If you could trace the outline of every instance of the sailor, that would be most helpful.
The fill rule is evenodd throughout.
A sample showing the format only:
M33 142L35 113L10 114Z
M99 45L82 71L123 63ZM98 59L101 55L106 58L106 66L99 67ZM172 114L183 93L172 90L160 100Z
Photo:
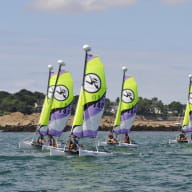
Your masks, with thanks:
M178 140L179 141L187 141L187 138L184 132L182 131L183 132L179 135Z
M74 135L73 134L68 143L68 145L69 150L76 150L74 151L78 150L78 148L79 146L77 137Z
M111 131L108 136L107 141L109 143L118 143L118 140L117 139L113 137L113 133Z
M37 143L41 145L43 144L44 140L44 136L40 133L38 134L40 134L37 139Z
M130 139L128 133L125 133L125 136L124 143L129 143L130 145Z
M50 146L56 147L56 142L53 136L52 135L48 135L48 141L47 141Z

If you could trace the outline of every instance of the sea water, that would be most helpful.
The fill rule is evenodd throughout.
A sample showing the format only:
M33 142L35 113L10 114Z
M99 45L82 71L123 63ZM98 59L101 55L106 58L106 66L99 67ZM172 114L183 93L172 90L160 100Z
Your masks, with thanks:
M113 156L99 157L79 157L75 156L59 157L50 157L48 152L36 151L38 150L25 151L18 149L18 142L33 133L6 133L0 132L0 191L3 192L75 192L122 192L126 191L135 192L163 192L180 191L191 192L192 170L192 144L168 144L168 139L173 139L180 133L176 132L133 132L129 135L140 145L136 148L118 147L107 148L106 150L113 152ZM107 137L107 132L99 132L99 140L103 140Z

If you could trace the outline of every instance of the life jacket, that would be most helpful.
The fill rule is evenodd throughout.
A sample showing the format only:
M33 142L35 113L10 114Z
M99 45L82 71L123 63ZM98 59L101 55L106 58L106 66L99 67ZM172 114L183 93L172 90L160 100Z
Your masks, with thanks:
M71 142L68 147L71 151L73 148L74 150L73 145Z
M126 135L125 140L126 143L130 143L130 139L128 135L127 137Z
M72 142L71 140L68 146L69 149L72 150L77 150L77 144Z

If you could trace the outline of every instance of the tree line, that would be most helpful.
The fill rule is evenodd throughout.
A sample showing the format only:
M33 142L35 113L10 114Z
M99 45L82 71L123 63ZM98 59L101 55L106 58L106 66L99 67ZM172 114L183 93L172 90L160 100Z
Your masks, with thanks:
M21 112L25 114L30 114L36 112L40 112L45 96L43 93L35 91L36 92L32 92L28 90L24 89L20 90L20 91L13 94L4 91L0 91L0 115L8 114L14 112ZM139 100L137 113L138 115L149 116L159 116L165 119L169 116L173 115L174 116L183 115L185 107L185 104L183 104L177 101L174 101L169 104L163 104L163 102L156 97L154 97L151 99L144 98L140 97ZM112 101L108 98L106 99L104 115L114 115L114 111L116 110L119 100L119 98L116 99L116 101ZM74 95L73 109L72 114L76 113L75 112L76 105L78 100L78 95L76 95L75 97Z

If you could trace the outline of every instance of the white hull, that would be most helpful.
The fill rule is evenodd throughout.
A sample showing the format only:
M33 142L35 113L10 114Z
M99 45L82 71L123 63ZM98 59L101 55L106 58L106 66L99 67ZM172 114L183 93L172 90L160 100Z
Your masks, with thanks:
M74 156L75 154L75 156L79 155L79 152L77 151L71 151L65 148L50 148L50 156Z
M49 145L42 145L42 151L48 151L52 148L57 148Z
M50 148L50 156L65 156L68 154L65 153L64 148Z
M41 150L46 151L50 150L50 148L57 148L55 147L44 144L45 145L34 144L32 141L26 140L23 141L20 141L19 144L19 149L43 149Z
M137 147L138 145L139 144L129 143L108 143L104 141L102 141L98 143L98 146L116 146L123 147L121 146L126 147Z
M48 145L49 144L46 144L42 145L42 150L45 151L43 150L48 151L53 148L53 149L60 148L64 148L65 145L63 144L57 144L57 146L56 147Z
M25 140L24 141L20 141L19 144L19 148L22 149L40 149L43 147L40 145L35 145L31 142L33 141Z
M184 142L180 142L176 140L178 139L173 140L169 139L169 144L173 144L177 143L182 144L192 144L192 140L188 140Z
M97 151L93 151L87 150L79 149L79 156L108 156L112 155L112 153L106 152Z
M169 144L173 144L178 143L176 139L175 140L169 139Z
M118 146L132 147L137 147L138 145L139 144L129 143L119 143Z
M104 152L97 151L93 151L87 150L79 149L79 152L68 151L63 148L50 148L50 156L74 156L72 155L79 156L107 156L112 155L112 153Z

